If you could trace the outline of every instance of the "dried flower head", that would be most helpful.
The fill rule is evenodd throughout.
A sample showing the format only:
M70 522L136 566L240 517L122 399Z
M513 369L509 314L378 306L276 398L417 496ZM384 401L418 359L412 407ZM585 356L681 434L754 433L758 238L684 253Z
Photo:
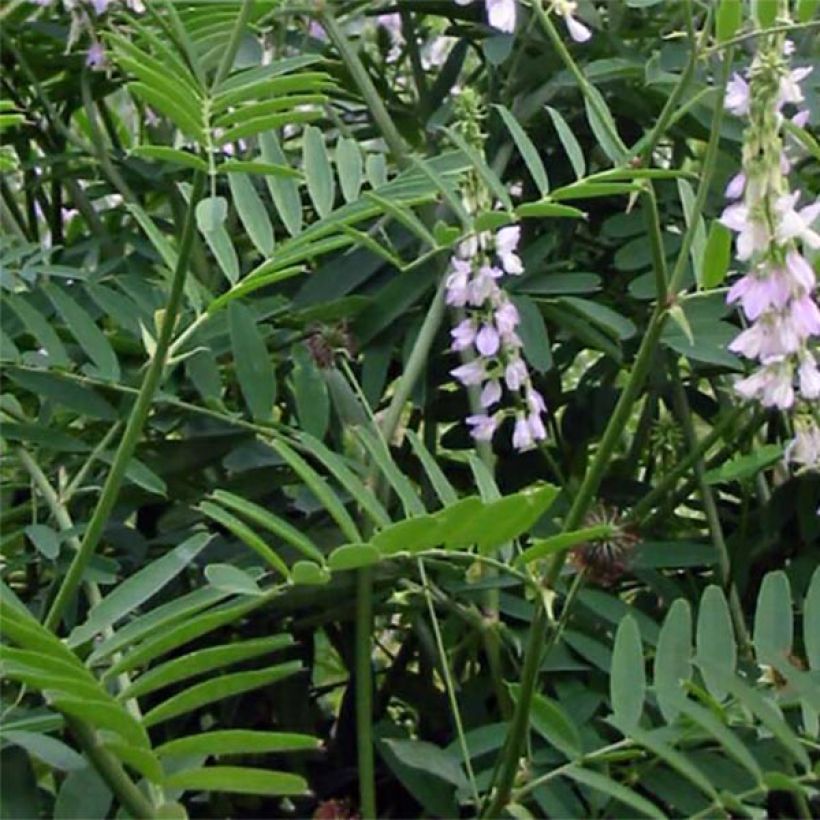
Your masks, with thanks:
M634 529L625 522L619 510L601 503L588 513L583 526L590 527L605 525L611 527L608 535L578 545L570 552L570 561L580 571L584 571L591 582L604 586L611 586L627 571L632 554L639 538Z

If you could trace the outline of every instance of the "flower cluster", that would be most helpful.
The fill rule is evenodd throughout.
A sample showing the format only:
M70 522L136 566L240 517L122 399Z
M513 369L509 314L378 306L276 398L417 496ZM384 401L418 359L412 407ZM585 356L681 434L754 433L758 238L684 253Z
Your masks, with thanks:
M746 399L794 413L798 439L789 449L792 460L807 466L820 466L820 431L810 413L803 417L803 406L816 409L820 391L820 374L816 351L820 328L820 312L816 300L817 281L812 267L803 253L820 248L820 235L811 227L820 213L820 201L799 207L800 191L789 192L787 177L792 164L784 148L781 132L787 115L800 127L808 120L799 83L812 71L808 68L789 69L788 58L792 50L791 43L774 38L757 54L745 77L735 74L727 89L725 107L734 115L749 118L744 137L743 170L730 181L725 194L732 201L724 211L720 221L736 234L736 258L748 266L747 272L729 290L727 301L739 304L749 324L729 346L732 351L758 364L754 372L736 383L736 391Z
M446 286L446 304L462 311L466 316L451 330L453 350L474 353L474 358L451 371L452 375L466 386L480 387L479 401L483 412L469 416L467 420L474 438L483 441L490 441L505 416L513 415L515 419L512 443L519 451L528 450L547 437L542 417L546 409L543 397L532 385L526 363L521 354L522 342L516 330L520 320L518 310L498 282L505 274L518 275L523 272L522 262L516 252L520 236L520 227L509 226L500 229L494 236L484 232L461 243L451 261ZM505 386L512 397L516 408L491 410L502 401Z

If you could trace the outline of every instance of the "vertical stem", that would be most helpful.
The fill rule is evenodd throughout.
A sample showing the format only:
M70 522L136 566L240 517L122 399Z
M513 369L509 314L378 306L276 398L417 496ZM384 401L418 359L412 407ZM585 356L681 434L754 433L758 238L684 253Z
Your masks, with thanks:
M222 83L232 67L240 46L240 42L254 5L252 0L244 0L234 24L229 42L217 69L211 89L213 92Z
M405 168L408 164L406 145L384 104L382 98L372 82L358 55L338 23L331 9L320 12L319 19L328 36L335 46L358 88L398 166Z
M658 299L626 385L620 396L600 443L594 459L583 480L564 522L563 532L578 528L592 503L647 376L668 314L667 293L673 297L681 283L698 220L703 209L712 178L720 135L725 90L731 68L731 50L726 56L712 120L710 137L704 160L702 174L693 210L692 220L685 232L675 267L667 286L663 269L654 271L659 288ZM484 817L497 817L508 803L518 765L518 758L527 735L529 715L544 646L543 636L548 626L548 616L542 601L537 601L535 615L531 626L525 653L520 692L505 746L497 788ZM550 38L585 92L588 82L580 73L539 3L534 8ZM549 588L554 586L566 559L566 551L554 555L544 581ZM654 218L650 218L648 227L652 233L660 229ZM589 102L594 105L595 99L592 95ZM652 242L660 246L656 237Z
M117 499L126 469L135 449L150 411L156 389L162 376L173 331L181 305L185 279L195 231L195 209L204 189L204 176L198 173L195 177L170 293L158 336L156 349L146 371L134 406L131 411L124 433L113 459L111 467L78 551L71 564L45 620L46 627L56 631L66 607L77 590L85 570L100 541L105 525Z
M136 820L146 820L155 816L155 811L150 802L128 776L115 756L101 744L95 731L81 720L65 715L65 720L75 738L86 756L114 794L122 807Z
M359 789L359 813L363 820L373 820L377 817L376 810L373 736L372 730L373 710L373 687L371 661L371 638L373 626L373 609L372 604L373 584L371 568L364 568L357 571L355 622L355 693L357 754Z
M733 623L739 643L747 650L750 646L750 639L737 589L731 577L731 562L713 492L706 480L706 470L702 455L694 463L694 471L702 501L712 542L718 557L718 566L721 584L727 595ZM691 410L685 393L676 361L672 360L670 364L670 374L672 378L673 400L687 445L691 450L697 446L697 439L691 417Z

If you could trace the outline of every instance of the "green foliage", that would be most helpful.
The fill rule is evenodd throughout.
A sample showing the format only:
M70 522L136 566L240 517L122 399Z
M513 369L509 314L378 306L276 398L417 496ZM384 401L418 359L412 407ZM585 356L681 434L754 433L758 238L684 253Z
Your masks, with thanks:
M810 816L816 812L820 687L820 488L815 475L787 473L782 420L733 409L732 379L744 366L725 346L739 329L724 301L732 238L719 221L726 181L737 172L741 134L736 122L719 121L719 62L743 72L753 28L777 23L779 3L580 2L576 13L595 33L587 44L572 44L549 4L519 4L515 35L486 27L483 4L401 2L396 9L341 2L317 7L321 32L290 4L150 0L144 14L113 0L105 11L14 2L0 12L4 52L0 210L2 556L0 594L1 817L517 816L588 817ZM511 418L503 419L491 448L471 440L463 423L479 401L450 376L459 362L446 327L462 317L443 301L450 260L466 239L515 225L525 273L500 280L518 311L522 351L547 405L548 440L526 454L513 452ZM807 128L788 122L795 187L815 191L817 145ZM799 0L790 36L802 66L815 25L815 0ZM94 520L102 524L84 565L75 564ZM100 70L86 64L85 48L104 48ZM804 82L815 109L817 77Z

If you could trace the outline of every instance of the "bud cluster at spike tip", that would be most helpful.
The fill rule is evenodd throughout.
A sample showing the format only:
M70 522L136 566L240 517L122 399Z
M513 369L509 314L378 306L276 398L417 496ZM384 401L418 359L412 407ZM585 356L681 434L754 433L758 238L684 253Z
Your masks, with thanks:
M820 200L801 204L801 191L790 191L788 181L794 146L784 145L782 133L785 120L803 128L809 118L800 84L811 71L810 67L791 68L788 62L794 46L787 40L772 36L759 50L745 75L735 74L727 87L725 106L730 113L748 120L744 135L742 170L730 180L725 192L729 203L719 220L735 234L735 257L746 266L746 273L732 284L726 301L739 306L748 324L730 344L728 349L755 363L755 370L735 383L735 389L742 397L792 414L796 436L787 449L787 458L804 469L820 469L820 427L817 419L820 379L817 356L820 337L820 310L817 303L817 278L806 254L820 249L820 236L813 226L820 214Z
M520 275L524 267L516 252L520 236L520 226L507 226L492 234L484 232L461 243L451 260L446 284L446 303L452 307L464 310L466 315L451 331L452 340L451 349L455 351L471 351L476 357L451 371L452 375L465 386L480 387L479 401L483 410L466 418L474 439L482 441L490 441L506 415L515 417L512 443L515 449L522 451L530 449L547 436L542 417L546 409L543 397L532 385L527 365L521 353L522 342L517 332L520 319L517 309L498 282L505 274ZM499 408L506 389L516 408Z

